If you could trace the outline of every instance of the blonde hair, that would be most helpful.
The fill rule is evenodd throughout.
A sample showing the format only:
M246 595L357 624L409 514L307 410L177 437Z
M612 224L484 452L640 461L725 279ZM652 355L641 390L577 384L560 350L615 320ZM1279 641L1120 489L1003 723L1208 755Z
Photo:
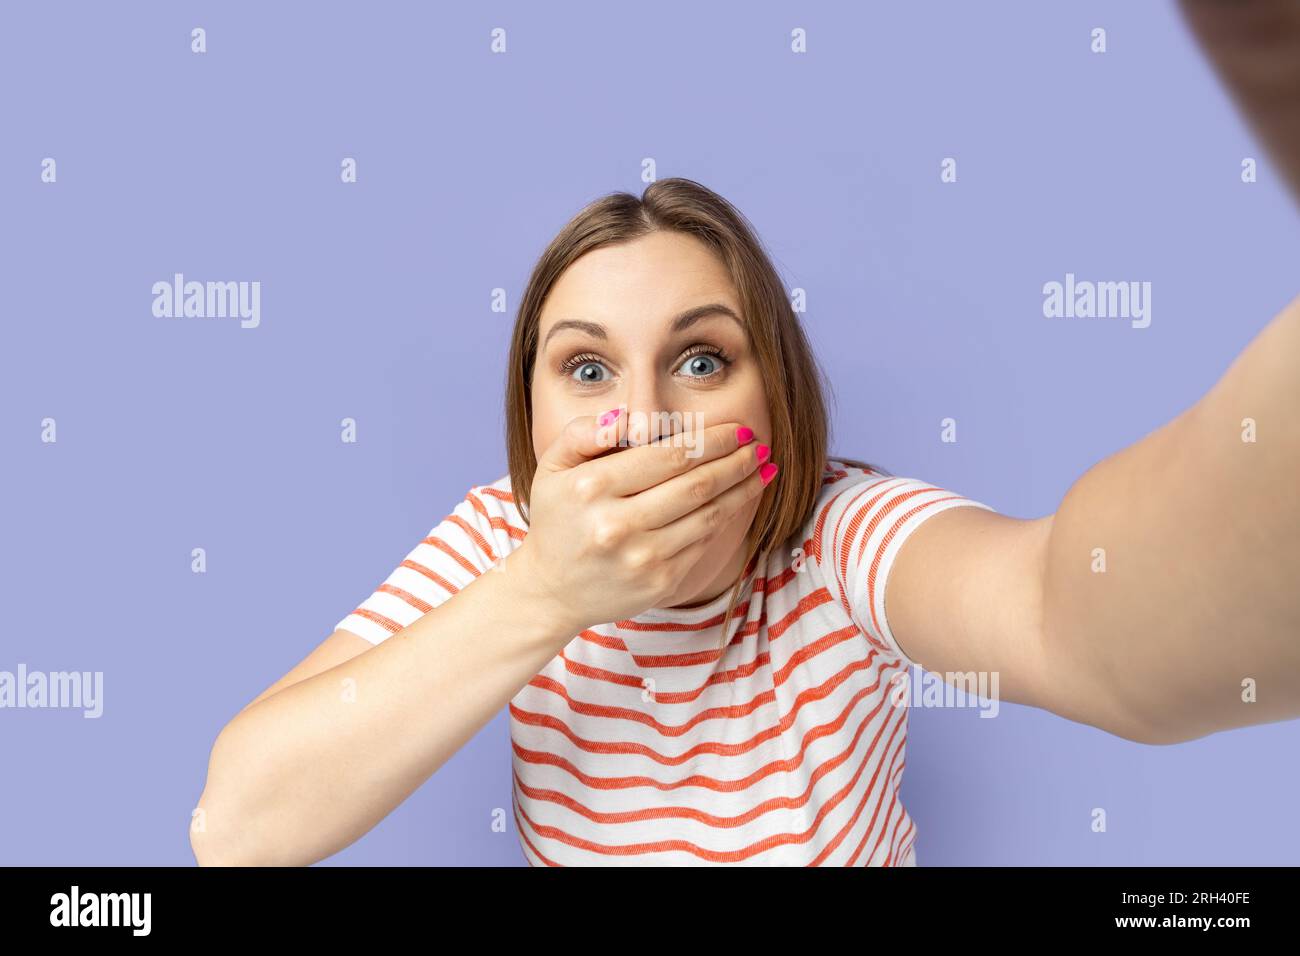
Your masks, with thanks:
M640 198L626 192L612 192L586 205L560 231L542 253L529 278L512 333L506 387L506 444L513 497L524 517L537 464L532 441L531 383L537 355L540 313L549 292L564 270L582 255L601 246L635 240L657 230L673 230L693 236L712 250L727 268L737 291L753 354L766 387L771 429L770 444L781 457L781 477L766 487L747 535L745 568L735 584L722 620L721 654L730 641L729 626L742 589L755 569L765 566L768 555L800 529L811 514L822 487L827 456L828 422L820 369L783 284L749 221L724 198L693 180L672 177L649 185ZM849 465L880 470L862 461L833 456Z

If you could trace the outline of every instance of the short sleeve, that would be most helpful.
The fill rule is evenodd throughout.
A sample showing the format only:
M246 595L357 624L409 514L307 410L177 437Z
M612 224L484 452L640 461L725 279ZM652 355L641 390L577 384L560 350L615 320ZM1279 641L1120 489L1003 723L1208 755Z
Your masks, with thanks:
M336 629L346 630L376 645L402 630L495 566L525 535L508 490L508 477L487 486L473 486L460 503L425 536L363 602L335 625Z
M964 506L995 510L988 505L918 479L856 470L846 475L843 471L832 485L828 500L820 507L813 551L815 564L823 575L825 586L873 646L911 666L915 664L900 648L890 628L885 601L886 585L896 557L908 537L928 519L951 508Z

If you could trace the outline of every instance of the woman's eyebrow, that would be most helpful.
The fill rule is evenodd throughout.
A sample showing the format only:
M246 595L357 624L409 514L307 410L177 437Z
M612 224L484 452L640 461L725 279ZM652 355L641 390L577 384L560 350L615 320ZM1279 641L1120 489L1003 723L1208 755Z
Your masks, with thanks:
M681 332L702 319L716 315L730 317L744 329L743 323L737 314L729 307L720 303L712 303L690 308L675 317L670 326L670 333L675 334ZM591 321L572 319L565 319L555 323L548 332L542 344L543 350L553 335L564 329L570 328L585 332L598 339L608 341L608 335L605 326Z

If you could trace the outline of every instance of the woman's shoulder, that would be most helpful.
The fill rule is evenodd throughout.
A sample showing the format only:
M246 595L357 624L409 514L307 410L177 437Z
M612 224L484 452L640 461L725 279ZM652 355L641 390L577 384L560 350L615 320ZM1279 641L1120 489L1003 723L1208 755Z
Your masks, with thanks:
M838 456L831 456L824 461L818 505L819 509L823 508L828 502L852 488L860 490L862 486L880 482L888 478L894 478L893 473L881 466L862 460Z
M824 476L839 480L853 477L866 478L889 476L893 474L882 466L858 459L841 456L829 456L825 461L823 467Z
M964 504L973 505L991 510L990 506L920 477L899 475L881 466L857 459L834 456L828 458L824 466L821 493L813 513L809 518L808 537L814 541L814 549L825 538L851 538L864 534L882 534L886 540L899 539L931 514Z
M528 524L520 511L513 494L510 478L507 474L487 482L471 485L431 533L431 537L449 541L453 538L484 557L488 564L494 564L503 556L514 550L527 536Z
M466 499L475 499L485 502L492 502L497 509L504 510L513 510L518 512L512 486L511 478L508 472L493 480L480 484L476 484L470 487L466 494Z
M506 473L490 481L470 486L457 507L458 512L468 515L472 514L480 525L502 530L516 530L519 536L526 530L527 525L514 495L510 475Z
M904 502L920 494L964 498L964 496L916 475L899 475L879 465L852 458L829 456L824 464L819 505L823 505L834 499L876 500L888 496L895 504ZM873 490L876 494L866 495L868 490Z

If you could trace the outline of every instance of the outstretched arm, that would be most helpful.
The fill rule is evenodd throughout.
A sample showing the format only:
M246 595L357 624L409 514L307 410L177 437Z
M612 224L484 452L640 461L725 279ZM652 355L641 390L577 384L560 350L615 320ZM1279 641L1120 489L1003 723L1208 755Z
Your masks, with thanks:
M1071 486L1055 514L1027 521L976 508L956 508L930 518L902 545L886 585L891 628L905 654L937 673L998 672L1000 699L1036 706L1132 740L1156 744L1193 739L1219 730L1300 716L1300 303L1297 298L1257 336L1204 397L1166 425L1092 467Z
M1174 422L1091 470L1071 490L1056 517L1047 556L1044 599L1044 640L1070 647L1069 656L1100 670L1156 742L1187 739L1227 728L1300 716L1300 301L1286 307L1241 354L1211 392ZM1265 145L1293 195L1300 199L1300 5L1290 0L1180 0L1184 15L1234 100ZM1107 548L1107 572L1092 573L1083 562L1091 548Z
M1045 553L1041 638L1060 681L1070 680L1062 670L1077 666L1110 687L1153 743L1185 740L1233 727L1300 716L1300 299L1294 300L1250 344L1209 393L1173 421L1090 469L1070 488L1054 518Z
M1297 298L1271 321L1200 401L1168 424L1090 469L1071 487L1056 514L1029 521L971 508L953 509L929 519L901 549L887 586L893 634L908 655L933 671L999 671L1002 699L1038 706L1136 741L1167 744L1234 727L1300 717L1300 304ZM1291 0L1180 0L1188 22L1294 194L1300 199L1300 5Z

